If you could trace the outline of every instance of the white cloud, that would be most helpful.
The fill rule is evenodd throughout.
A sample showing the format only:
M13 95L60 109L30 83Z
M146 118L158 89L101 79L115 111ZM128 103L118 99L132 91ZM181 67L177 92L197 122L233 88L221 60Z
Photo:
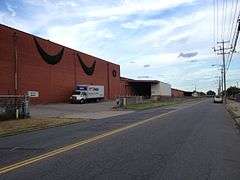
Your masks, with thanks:
M151 66L150 69L157 68L167 65L173 64L179 62L180 62L178 58L177 59L178 55L177 53L158 53L160 54L155 54L145 55L141 57L142 56L137 57L135 63L129 64L128 62L124 63L122 63L123 67L130 67L138 69L142 69L146 64L146 63Z
M149 20L139 20L128 22L124 22L126 23L121 24L121 26L127 29L137 29L143 27L159 26L166 26L168 24L166 20L160 19L149 19L151 20L147 19Z
M114 34L107 28L99 28L99 23L94 21L89 21L83 23L77 24L70 26L62 27L64 26L56 26L50 27L47 31L47 36L50 40L74 49L79 50L86 53L91 54L95 56L99 56L104 59L109 58L101 53L103 50L102 45L103 47L105 42L114 39Z
M195 0L173 0L169 1L161 0L123 0L118 5L114 6L95 6L93 11L89 11L86 15L90 17L100 17L119 16L124 16L132 14L139 12L159 11L179 6L179 5L189 3L191 3Z
M42 37L69 47L121 64L121 70L123 75L136 78L138 76L146 76L166 81L171 83L176 87L192 87L193 81L198 80L202 76L206 76L211 73L203 64L213 60L216 56L211 51L213 33L212 32L212 4L210 3L192 10L191 7L198 4L203 1L197 0L127 0L115 1L61 0L41 0L37 1L25 0L23 2L26 12L33 15L26 18L22 16L18 12L17 6L12 5L13 1L9 1L6 11L0 11L0 22L2 23ZM198 55L187 60L178 57L180 52L198 52ZM170 10L182 5L186 5L186 11L180 8L181 16L174 13L169 13L165 10ZM158 77L159 71L166 76ZM143 67L147 64L151 65L148 69ZM129 67L135 70L129 73ZM185 63L189 61L194 61L197 63ZM136 63L128 63L133 60ZM153 15L157 15L156 17L152 18Z
M4 13L0 12L0 23L3 23L4 22L3 18L4 20Z
M197 23L203 22L202 20L206 18L206 12L205 11L201 11L197 12L194 12L190 14L188 14L182 17L175 17L162 21L164 20L159 20L158 24L155 19L152 23L146 23L144 24L148 26L151 25L157 25L156 29L158 29L156 31L152 32L150 32L143 37L139 42L139 43L144 44L148 43L159 44L162 46L162 42L166 39L168 42L165 43L167 43L171 41L174 40L184 37L192 35L196 28L195 28ZM177 31L177 28L181 28L183 27L187 27L185 28L184 28L184 32L180 31Z
M15 17L16 15L16 13L13 7L8 3L6 3L7 9L10 13L12 17Z

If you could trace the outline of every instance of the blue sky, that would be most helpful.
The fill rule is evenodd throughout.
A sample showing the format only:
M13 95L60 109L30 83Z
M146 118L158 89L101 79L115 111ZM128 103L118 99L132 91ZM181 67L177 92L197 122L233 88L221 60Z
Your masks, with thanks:
M121 76L137 79L155 79L170 83L173 87L186 90L193 90L196 83L197 90L206 91L210 89L216 90L219 72L218 67L212 67L211 64L219 64L221 59L211 50L214 45L213 32L213 0L207 0L109 0L107 1L97 0L0 0L0 23L19 29L72 48L101 58L121 65ZM235 55L228 73L228 86L235 85L239 79L240 71L239 55ZM231 2L235 0L229 0L228 5L229 20L230 19L231 9Z

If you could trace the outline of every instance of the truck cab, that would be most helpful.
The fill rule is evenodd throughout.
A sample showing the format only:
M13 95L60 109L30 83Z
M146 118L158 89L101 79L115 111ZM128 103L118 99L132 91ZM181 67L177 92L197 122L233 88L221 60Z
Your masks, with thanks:
M87 93L85 92L75 90L70 98L71 103L81 103L81 104L86 102L87 98Z

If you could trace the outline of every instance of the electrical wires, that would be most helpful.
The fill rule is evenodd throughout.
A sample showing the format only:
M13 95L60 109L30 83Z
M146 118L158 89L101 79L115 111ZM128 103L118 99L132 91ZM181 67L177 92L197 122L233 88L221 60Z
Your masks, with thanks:
M239 20L240 16L240 11L239 4L240 6L239 0L213 0L213 15L214 13L213 22L214 25L213 30L213 37L214 45L218 44L219 41L224 41L229 42L229 47L225 47L230 50L227 54L226 62L227 66L226 65L227 69L228 70L232 61L233 56L236 51L236 49L238 41L240 29L240 24Z

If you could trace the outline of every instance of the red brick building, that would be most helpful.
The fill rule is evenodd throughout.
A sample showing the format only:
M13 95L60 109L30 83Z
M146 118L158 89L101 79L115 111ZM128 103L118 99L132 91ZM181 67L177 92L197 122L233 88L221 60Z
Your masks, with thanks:
M171 87L171 91L172 97L184 97L184 91L172 88Z
M39 97L32 98L32 103L38 103L61 102L67 101L73 90L76 84L84 84L103 85L105 88L105 99L113 99L120 95L120 66L92 56L49 41L15 29L0 24L0 95L11 94L23 95L29 91L35 91L39 92Z

